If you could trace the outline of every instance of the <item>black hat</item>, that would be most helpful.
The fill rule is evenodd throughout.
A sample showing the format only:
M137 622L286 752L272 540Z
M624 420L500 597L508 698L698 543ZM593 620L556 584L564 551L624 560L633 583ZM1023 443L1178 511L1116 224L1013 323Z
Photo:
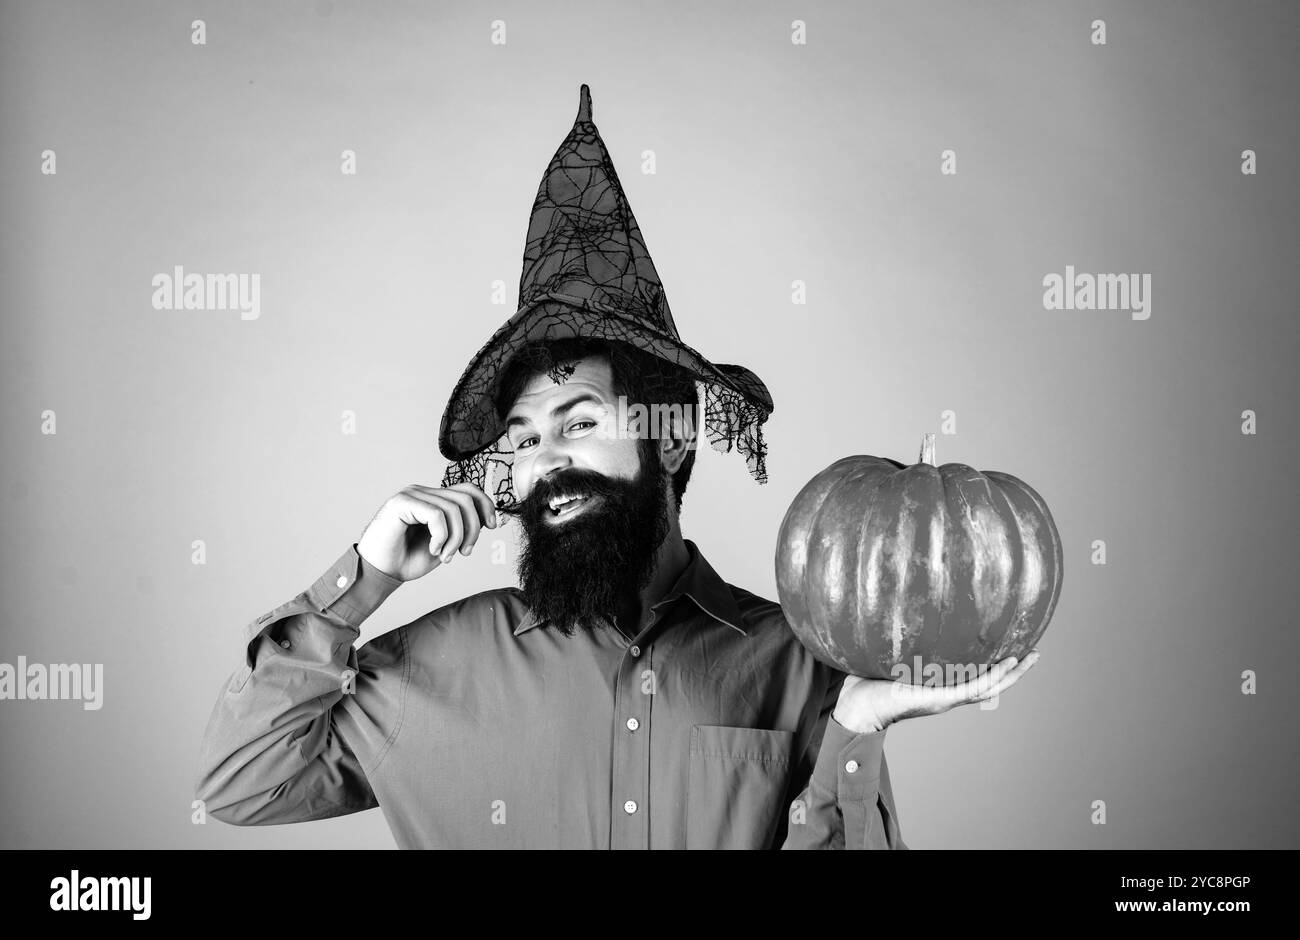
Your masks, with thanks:
M773 401L764 383L746 367L712 362L681 341L661 284L612 163L593 121L589 88L583 84L576 122L548 165L532 209L525 248L517 312L493 334L473 358L455 386L441 421L438 449L452 463L444 475L443 486L470 481L495 497L500 508L515 503L508 468L512 458L503 420L494 406L498 385L513 357L529 343L573 337L586 337L626 344L660 359L700 382L705 394L704 431L715 449L727 453L735 447L745 454L750 472L760 483L766 482L765 453L761 427L773 410ZM561 370L551 374L558 383L565 373ZM489 474L497 478L492 492Z

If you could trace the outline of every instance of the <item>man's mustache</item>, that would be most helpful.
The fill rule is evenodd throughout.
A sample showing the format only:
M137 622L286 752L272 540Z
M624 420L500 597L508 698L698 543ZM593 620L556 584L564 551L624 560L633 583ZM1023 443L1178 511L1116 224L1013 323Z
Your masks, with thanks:
M539 518L543 512L549 511L550 500L556 496L566 494L578 494L588 496L611 496L620 493L623 487L631 485L632 481L613 479L595 471L580 469L569 469L538 481L525 499L518 501L512 506L500 509L501 513L521 517Z

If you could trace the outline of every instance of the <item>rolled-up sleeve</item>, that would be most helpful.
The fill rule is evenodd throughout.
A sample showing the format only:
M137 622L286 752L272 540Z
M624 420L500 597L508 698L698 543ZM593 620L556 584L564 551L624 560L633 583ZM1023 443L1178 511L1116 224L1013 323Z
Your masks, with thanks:
M236 825L261 825L324 818L360 811L378 805L360 763L339 730L332 713L359 673L355 645L360 625L403 583L375 568L359 556L355 543L309 589L257 619L247 627L242 662L220 693L203 737L196 794L213 818Z

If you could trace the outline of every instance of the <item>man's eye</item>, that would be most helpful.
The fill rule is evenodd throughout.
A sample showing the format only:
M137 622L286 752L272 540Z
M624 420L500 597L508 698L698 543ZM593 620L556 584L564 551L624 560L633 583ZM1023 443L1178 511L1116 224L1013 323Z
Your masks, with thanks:
M584 425L596 426L596 422L588 419L584 419L574 423L570 427L570 431Z
M521 440L516 446L516 450L521 449L527 446L532 442L536 440L535 436Z

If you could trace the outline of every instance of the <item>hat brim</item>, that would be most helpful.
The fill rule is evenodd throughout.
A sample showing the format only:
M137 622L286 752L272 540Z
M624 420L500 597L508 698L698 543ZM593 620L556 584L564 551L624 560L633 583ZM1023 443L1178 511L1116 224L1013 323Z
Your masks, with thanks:
M586 337L626 343L676 365L700 381L718 384L736 391L768 417L773 411L773 400L763 381L748 368L732 364L712 362L677 338L617 311L598 308L589 301L572 303L552 297L538 301L518 313L496 331L469 363L453 390L442 419L439 434L439 448L444 457L453 461L468 459L500 439L506 429L493 404L500 380L515 354L530 342L577 337Z

